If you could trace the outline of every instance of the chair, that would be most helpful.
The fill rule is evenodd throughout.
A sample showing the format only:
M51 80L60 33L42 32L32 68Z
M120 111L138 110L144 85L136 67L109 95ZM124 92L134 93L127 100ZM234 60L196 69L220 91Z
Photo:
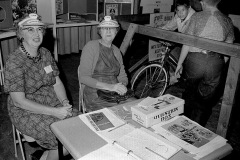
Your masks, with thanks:
M79 80L79 111L82 111L83 114L86 113L86 108L83 97L83 92L85 85L81 83L80 82ZM78 68L78 81L79 79L79 66Z
M18 157L17 148L17 144L19 144L22 156L22 159L25 160L26 160L25 151L24 153L23 143L24 141L31 142L35 141L35 139L33 139L33 138L23 134L18 130L17 130L13 124L12 125L13 133L14 145L15 155L16 159Z

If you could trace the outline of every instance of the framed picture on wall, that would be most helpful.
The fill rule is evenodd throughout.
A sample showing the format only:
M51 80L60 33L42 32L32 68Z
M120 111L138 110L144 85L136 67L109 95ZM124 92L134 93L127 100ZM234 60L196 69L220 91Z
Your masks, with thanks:
M119 13L118 6L119 8L118 4L106 4L106 15L109 15L114 17L115 16L119 15Z
M56 0L56 15L63 14L63 0Z

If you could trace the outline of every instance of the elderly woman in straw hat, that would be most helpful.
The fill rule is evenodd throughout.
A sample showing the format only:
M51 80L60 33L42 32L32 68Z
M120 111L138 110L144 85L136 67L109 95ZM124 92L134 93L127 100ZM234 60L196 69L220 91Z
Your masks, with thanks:
M99 98L97 94L98 89L116 92L121 95L126 94L127 90L128 79L124 67L122 57L120 50L114 45L112 43L115 37L119 30L119 26L118 21L112 20L110 16L105 16L98 26L98 32L101 38L97 40L93 40L89 42L84 46L80 60L79 73L78 71L79 79L80 83L84 84L83 96L87 112L98 110L106 107L110 107L115 105L117 103L107 102Z
M46 48L40 47L45 31L46 24L40 21L38 15L33 13L20 20L17 26L17 36L20 41L19 46L14 52L9 54L4 71L5 75L5 83L4 87L5 91L9 93L8 102L8 109L10 118L13 124L18 130L24 134L34 138L39 145L48 150L48 155L46 155L47 159L58 159L57 144L56 138L50 129L50 124L73 115L72 107L69 103L64 86L59 77L59 71L55 62L51 54Z

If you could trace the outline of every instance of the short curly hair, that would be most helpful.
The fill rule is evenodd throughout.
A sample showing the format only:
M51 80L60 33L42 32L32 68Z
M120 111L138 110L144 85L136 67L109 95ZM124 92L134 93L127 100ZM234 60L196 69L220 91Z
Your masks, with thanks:
M190 7L190 0L177 0L176 3L176 7L180 6L184 6L188 8Z

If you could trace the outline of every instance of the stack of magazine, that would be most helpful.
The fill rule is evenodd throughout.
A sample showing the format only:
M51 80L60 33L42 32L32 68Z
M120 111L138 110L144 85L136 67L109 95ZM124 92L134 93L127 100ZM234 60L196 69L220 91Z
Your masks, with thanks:
M188 152L195 155L194 159L199 159L209 154L215 150L225 145L227 141L227 140L222 137L203 127L197 123L184 116L177 116L167 121L160 123L157 124L153 126L152 127L156 133L164 137L170 141L178 145Z
M91 159L98 160L96 159L113 160L137 160L135 159L144 160L164 160L168 159L177 153L182 148L177 145L173 143L151 131L145 128L136 128L133 126L122 120L118 117L111 111L107 108L85 114L79 115L79 117L95 134L99 135L99 141L105 140L107 143L80 158L82 160L87 160ZM96 139L94 143L98 143Z

